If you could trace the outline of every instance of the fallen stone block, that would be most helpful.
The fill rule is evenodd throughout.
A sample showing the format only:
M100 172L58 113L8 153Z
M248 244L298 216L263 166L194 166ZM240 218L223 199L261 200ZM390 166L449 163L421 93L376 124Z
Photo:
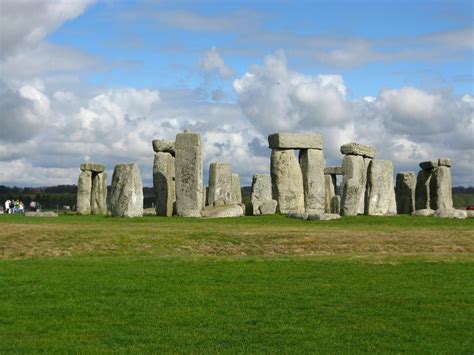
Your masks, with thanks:
M175 154L175 142L173 141L158 139L156 139L152 141L153 150L156 152L163 152L170 153L174 158Z
M373 159L374 158L376 154L376 150L374 146L355 143L351 142L353 143L348 143L341 146L340 150L342 154L347 155L354 155L361 156Z
M342 217L338 214L324 213L320 214L309 214L307 218L308 220L325 221L339 219Z
M435 211L431 209L419 209L421 210L416 210L411 213L412 216L421 216L425 217L432 216L434 215Z
M467 218L474 218L474 210L466 210Z
M292 218L306 220L308 219L309 214L305 212L289 212L288 215L289 218Z
M50 211L46 211L44 212L25 212L24 216L25 215L27 217L58 217L58 214L55 212Z
M435 217L446 218L461 219L465 219L469 216L467 216L467 212L465 210L461 210L449 208L441 208L443 209L439 209L435 210L434 215Z
M244 215L244 211L240 205L225 205L227 206L212 207L210 206L206 207L202 210L201 215L204 218L221 218L240 217Z
M80 166L81 171L89 171L99 173L104 172L105 168L104 165L97 163L82 163Z
M291 133L276 133L268 135L269 149L316 149L323 150L323 140L321 134L313 134Z

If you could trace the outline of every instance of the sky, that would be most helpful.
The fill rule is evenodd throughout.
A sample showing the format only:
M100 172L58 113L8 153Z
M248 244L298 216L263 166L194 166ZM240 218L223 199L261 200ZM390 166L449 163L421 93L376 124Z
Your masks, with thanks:
M338 148L348 142L375 145L378 159L392 159L395 172L419 170L418 162L444 157L451 157L453 185L474 186L474 10L472 1L337 0L301 1L189 1L0 0L0 186L45 186L77 183L80 164L85 161L101 162L107 167L109 184L116 163L138 162L145 187L152 185L153 151L151 141L157 138L174 140L176 134L187 129L202 134L205 180L210 162L228 162L241 177L242 185L249 185L255 173L269 173L270 159L267 135L276 132L320 133L323 137L326 165L340 165L343 157Z

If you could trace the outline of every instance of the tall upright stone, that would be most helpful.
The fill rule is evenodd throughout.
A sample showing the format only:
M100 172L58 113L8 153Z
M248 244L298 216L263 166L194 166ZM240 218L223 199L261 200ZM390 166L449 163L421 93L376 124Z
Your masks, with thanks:
M294 151L290 149L280 150L282 149L272 149L271 158L271 167L272 191L273 199L277 200L279 212L285 214L291 212L305 212L303 180L302 172L299 163L294 154Z
M336 189L337 179L336 175L332 174L326 174L325 176L324 174L325 182L325 212L328 213L340 213L338 212L332 212L332 200L335 195L336 197Z
M141 176L138 165L134 162L129 164L120 164L116 165L114 171L112 179L111 196L111 214L115 217L143 217L143 189Z
M92 177L92 172L88 170L82 170L79 176L78 183L77 197L76 206L76 210L78 214L87 215L91 213L91 199Z
M435 210L440 209L452 209L453 207L452 193L451 176L450 167L446 166L439 166L434 169L432 177L430 183L430 201L431 209Z
M366 209L367 199L367 190L366 192L368 180L367 182L368 174L368 172L369 166L372 160L372 158L364 157L364 169L362 170L361 181L361 186L362 190L359 197L358 212L358 214L364 214Z
M170 152L157 152L154 157L153 172L153 183L155 195L155 208L157 216L172 216L176 208L175 175L175 159Z
M260 209L261 205L266 202L272 201L272 187L271 176L268 174L255 174L252 180L251 195L251 199L252 209L253 215L261 215Z
M423 169L418 172L415 193L415 209L418 210L427 209L431 209L430 196L430 189L431 179L434 172L430 169Z
M410 171L411 172L402 172L397 174L396 179L396 185L395 192L396 196L397 212L399 214L411 214L415 209L415 199L416 177L415 173Z
M176 201L177 215L185 217L200 217L202 208L203 198L203 171L201 137L198 133L185 132L176 135L175 152L176 156L175 161L176 185Z
M325 163L323 151L319 149L300 149L299 161L303 178L304 197L305 207L305 211L309 213L323 213L325 209L325 186L324 169Z
M230 164L224 163L211 163L209 169L209 187L208 202L210 206L215 205L222 205L231 203L232 195L232 170Z
M242 202L242 197L241 190L240 179L239 175L234 173L233 175L232 173L231 184L231 203L234 204L241 204Z
M365 191L364 179L365 169L364 159L362 156L354 155L346 155L343 159L342 166L343 174L343 178L341 186L341 214L347 216L353 216L358 214L359 208L359 202Z
M92 173L91 203L91 213L95 215L107 215L107 186L106 181L107 175L104 171L99 173Z
M373 159L369 166L368 176L367 193L368 198L367 203L367 209L366 214L371 215L377 215L381 216L386 215L394 215L397 213L396 208L396 202L393 181L393 165L391 161L387 160L377 160Z

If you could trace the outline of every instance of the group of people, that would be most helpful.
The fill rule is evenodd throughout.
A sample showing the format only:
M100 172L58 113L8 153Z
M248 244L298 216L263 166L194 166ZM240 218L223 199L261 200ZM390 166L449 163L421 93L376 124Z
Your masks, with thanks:
M5 203L5 213L11 214L18 213L24 213L25 209L23 202L19 200L7 200Z

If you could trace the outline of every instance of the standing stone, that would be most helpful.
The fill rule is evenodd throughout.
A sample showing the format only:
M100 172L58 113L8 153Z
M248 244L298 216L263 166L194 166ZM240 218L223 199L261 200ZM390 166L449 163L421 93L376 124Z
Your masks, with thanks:
M368 194L367 215L392 215L396 214L396 205L394 188L393 183L393 165L391 161L385 160L372 160L369 166L368 179Z
M430 200L430 186L432 175L432 170L423 169L418 172L416 187L415 192L415 209L418 210L427 209L431 209Z
M153 183L155 195L155 205L156 215L161 216L172 216L175 210L176 199L175 186L175 159L170 152L157 152L155 154L153 168Z
M324 167L325 163L323 153L323 151L318 149L302 149L300 152L299 161L301 168L303 180L305 211L309 213L323 213L325 209L325 188Z
M323 177L325 177L325 212L327 213L331 213L332 209L331 207L333 198L336 194L336 189L337 179L336 175L331 174L327 174Z
M430 182L430 201L431 209L435 210L442 209L452 209L453 207L451 177L450 167L443 165L435 168Z
M416 176L414 172L402 172L397 174L396 179L396 189L395 187L396 194L397 214L411 214L415 209L415 194L416 180Z
M232 174L231 181L231 203L234 204L241 204L242 202L241 187L240 182L240 178L238 174Z
M341 197L338 195L336 195L332 197L331 204L331 209L330 213L335 214L340 214L341 208Z
M358 214L359 206L361 195L364 195L365 188L364 183L364 169L365 171L364 159L362 156L352 155L346 155L343 159L342 167L343 171L343 178L341 186L341 215L353 216Z
M107 215L107 186L106 181L107 175L104 171L100 173L93 173L92 176L91 202L91 210L92 214L97 215Z
M201 146L201 136L197 133L184 132L184 133L177 134L175 146L176 155L175 162L176 184L176 199L177 215L187 217L200 217L202 208L203 196L203 168Z
M85 215L89 215L91 212L91 198L92 176L92 172L87 170L85 171L81 171L78 181L77 199L76 204L76 210L78 214Z
M130 164L120 164L116 165L114 171L112 179L111 196L111 215L117 217L143 217L143 190L140 172L137 164L132 163Z
M262 203L268 201L272 201L272 187L271 178L269 174L255 174L252 179L251 196L251 200L253 215L260 215L260 211L259 208Z
M226 163L211 163L209 170L209 200L208 202L210 206L217 205L223 205L231 203L232 193L232 173L231 166Z
M300 166L294 154L294 150L285 150L273 149L271 155L271 167L272 191L273 199L277 200L279 212L286 214L290 212L305 212L303 178Z
M369 166L372 160L371 158L364 157L364 168L362 171L361 179L361 184L362 190L359 199L358 210L358 214L364 214L365 212L366 206L366 202L368 197L366 193L367 183L367 178Z

